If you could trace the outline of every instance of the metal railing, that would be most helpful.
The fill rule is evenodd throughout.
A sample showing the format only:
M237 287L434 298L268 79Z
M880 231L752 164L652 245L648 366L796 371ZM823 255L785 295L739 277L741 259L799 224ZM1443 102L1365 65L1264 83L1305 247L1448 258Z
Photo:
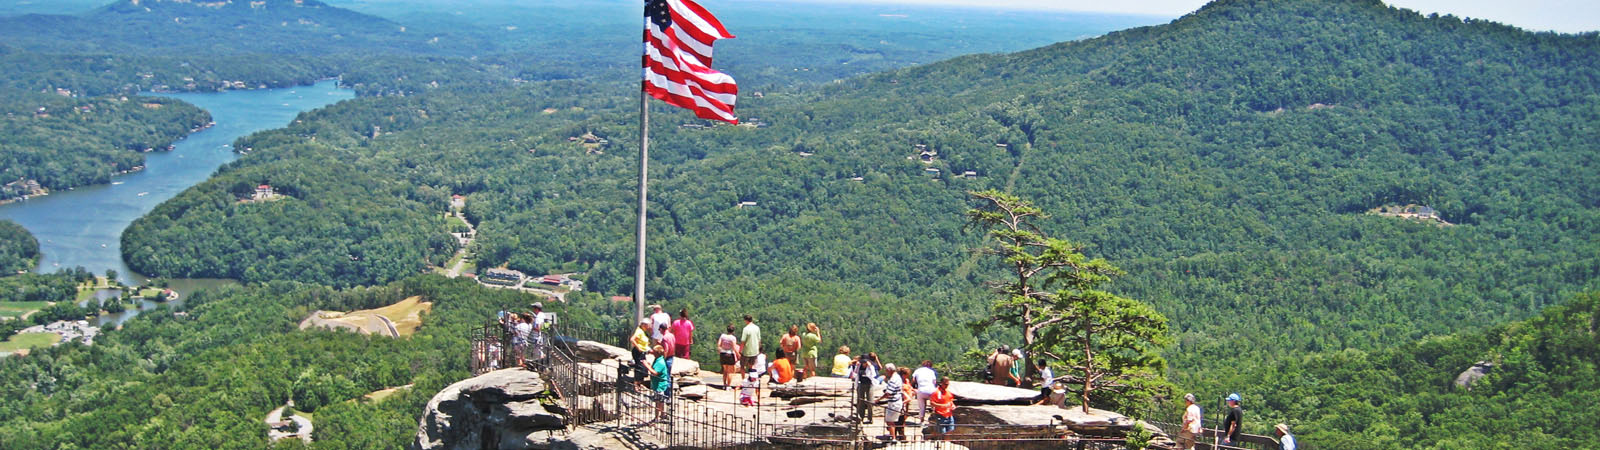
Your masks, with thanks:
M1196 449L1217 450L1279 450L1283 447L1280 442L1273 437L1240 433L1240 440L1230 445L1220 444L1223 433L1222 430L1211 428L1202 428L1202 432L1196 439ZM1156 426L1171 438L1176 440L1181 427L1177 423L1148 421L1148 423ZM1297 450L1313 450L1316 448L1297 442Z

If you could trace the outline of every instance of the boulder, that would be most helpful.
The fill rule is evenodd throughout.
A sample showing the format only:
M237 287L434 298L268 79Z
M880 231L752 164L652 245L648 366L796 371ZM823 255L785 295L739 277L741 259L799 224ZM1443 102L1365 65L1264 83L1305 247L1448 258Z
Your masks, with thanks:
M1470 390L1474 383L1491 372L1495 366L1494 362L1480 361L1458 375L1453 383L1458 387Z
M630 350L593 341L581 340L573 344L573 349L575 356L589 362L598 362L609 359L621 361L628 361L632 358Z
M1130 430L1137 424L1134 420L1115 412L1091 408L1086 413L1079 405L1061 410L1060 416L1068 428L1081 434L1103 434L1107 432L1113 432L1117 434Z
M671 372L674 377L698 376L700 372L700 364L693 360L685 358L673 358Z
M803 381L775 386L772 390L771 396L781 398L804 397L847 397L853 395L854 386L851 380L843 378L827 377L813 377Z
M955 397L958 405L1027 405L1033 403L1039 395L1039 391L1034 390L971 382L958 382L951 382L949 389Z
M703 385L705 380L694 376L681 376L675 378L676 383L680 386L686 386Z
M455 383L435 395L428 403L419 423L415 447L421 449L466 448L482 448L488 443L499 443L498 448L524 448L535 445L534 433L566 429L566 420L564 416L546 410L538 399L546 390L546 385L536 373L517 368L499 370ZM545 441L540 436L538 442Z

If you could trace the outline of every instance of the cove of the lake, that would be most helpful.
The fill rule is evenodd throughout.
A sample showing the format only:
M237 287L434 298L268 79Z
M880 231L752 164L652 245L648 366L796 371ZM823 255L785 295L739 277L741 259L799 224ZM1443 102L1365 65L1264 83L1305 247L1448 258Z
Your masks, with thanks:
M236 139L255 132L286 126L300 113L354 97L353 91L338 88L336 80L324 80L313 85L274 89L242 90L207 93L144 94L178 99L198 106L211 114L215 125L176 142L172 151L147 153L144 170L115 177L112 184L88 186L53 192L49 195L0 206L0 218L14 221L26 228L38 239L42 256L37 271L47 273L80 265L94 274L102 274L108 269L116 270L123 284L136 284L147 281L127 267L121 257L120 236L130 223L184 190L209 178L218 167L238 158L231 145ZM183 297L197 289L232 282L228 280L171 280L171 287ZM137 313L138 309L131 308L125 313L101 317L94 322L118 324ZM102 291L98 296L114 295Z

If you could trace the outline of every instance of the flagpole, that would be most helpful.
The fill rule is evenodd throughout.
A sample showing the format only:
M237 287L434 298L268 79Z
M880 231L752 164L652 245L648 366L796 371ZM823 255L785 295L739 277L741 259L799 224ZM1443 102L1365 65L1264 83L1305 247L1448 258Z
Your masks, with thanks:
M649 96L642 81L640 93L640 141L637 246L637 261L634 297L634 320L628 326L636 326L643 321L644 315L646 264L646 239L648 164L648 128L649 124L648 115L648 104Z

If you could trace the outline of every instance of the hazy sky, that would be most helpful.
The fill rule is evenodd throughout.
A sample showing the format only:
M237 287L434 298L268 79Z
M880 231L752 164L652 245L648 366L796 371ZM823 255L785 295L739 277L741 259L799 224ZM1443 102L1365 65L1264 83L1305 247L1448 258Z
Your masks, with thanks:
M1490 20L1536 31L1550 30L1571 33L1600 30L1600 0L1385 0L1388 4L1418 11L1424 14L1435 13ZM878 3L912 3L1011 8L1109 12L1158 15L1176 17L1192 11L1205 4L1207 0L1144 0L1122 1L1087 0L865 0Z

